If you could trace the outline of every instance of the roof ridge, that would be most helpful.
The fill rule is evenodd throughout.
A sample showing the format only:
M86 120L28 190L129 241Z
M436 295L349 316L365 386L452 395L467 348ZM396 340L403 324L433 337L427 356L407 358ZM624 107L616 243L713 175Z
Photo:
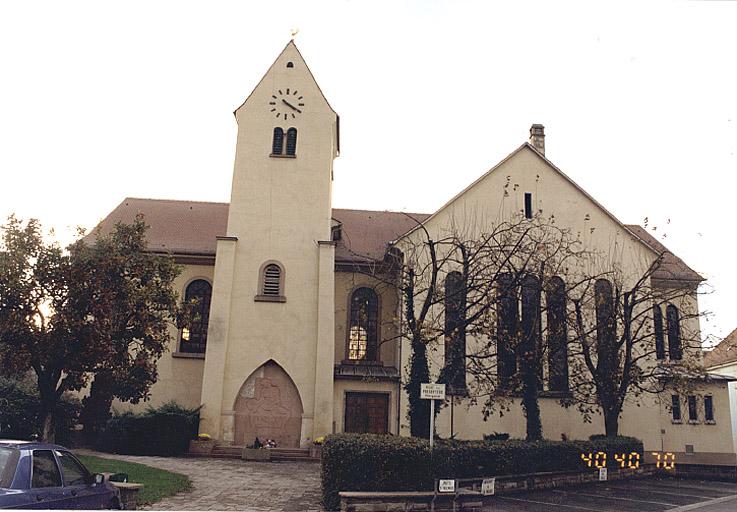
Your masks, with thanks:
M203 201L180 199L166 199L156 198L134 197L125 197L123 202L130 200L151 201L161 202L180 203L191 203L204 204L225 205L229 206L229 202Z
M373 213L392 213L396 214L417 215L433 215L430 213L410 212L390 210L387 209L383 210L356 209L353 208L332 208L333 211L339 210L344 211L364 212Z

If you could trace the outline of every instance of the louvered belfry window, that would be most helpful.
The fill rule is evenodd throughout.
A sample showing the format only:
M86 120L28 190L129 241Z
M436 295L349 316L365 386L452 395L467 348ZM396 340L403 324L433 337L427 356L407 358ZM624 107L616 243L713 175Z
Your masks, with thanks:
M277 296L281 295L281 270L279 266L275 264L270 264L265 267L263 275L263 287L262 294L266 296Z
M274 130L272 148L272 155L281 155L283 151L284 136L284 132L282 128L276 127Z
M286 155L291 156L295 156L296 154L297 133L297 129L292 127L287 130L286 139L287 137L286 146Z

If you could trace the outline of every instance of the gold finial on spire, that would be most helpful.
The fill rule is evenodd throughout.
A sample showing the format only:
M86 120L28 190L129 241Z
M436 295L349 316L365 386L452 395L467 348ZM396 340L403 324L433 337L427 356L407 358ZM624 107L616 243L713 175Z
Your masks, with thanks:
M299 28L295 27L294 26L291 30L292 41L295 37L298 33L299 31Z

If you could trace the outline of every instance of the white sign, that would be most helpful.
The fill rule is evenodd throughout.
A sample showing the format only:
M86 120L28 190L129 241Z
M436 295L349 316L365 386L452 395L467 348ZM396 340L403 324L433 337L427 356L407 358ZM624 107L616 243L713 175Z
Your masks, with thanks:
M423 383L421 385L421 399L440 400L445 400L445 384Z
M438 492L443 493L455 493L455 480L451 479L444 480L440 479L438 486Z
M600 468L599 469L599 481L606 481L607 479L607 469L606 467L602 467Z
M482 480L481 491L483 495L495 495L495 478L491 478Z

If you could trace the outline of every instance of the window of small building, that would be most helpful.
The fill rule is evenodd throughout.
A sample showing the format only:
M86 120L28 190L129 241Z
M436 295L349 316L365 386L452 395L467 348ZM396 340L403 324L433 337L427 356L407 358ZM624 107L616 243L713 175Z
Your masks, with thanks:
M350 323L348 331L348 359L354 361L378 361L378 318L379 314L378 297L374 289L363 287L355 290L352 295L350 303Z
M672 399L671 403L672 421L675 422L682 422L682 417L680 404L680 400L678 395L672 395L671 398Z
M297 133L297 129L292 127L287 130L286 139L287 139L286 144L286 156L296 156Z
M662 311L660 305L653 305L653 314L654 330L655 342L656 358L660 360L665 359L665 347L663 325Z
M185 291L185 304L191 305L190 316L188 322L182 329L180 336L180 352L193 353L204 353L206 348L207 334L212 288L208 281L202 279L198 279L191 282L187 287Z
M445 331L444 335L445 341L445 356L444 381L451 387L454 394L466 390L466 369L465 365L466 355L466 288L463 276L460 272L454 271L447 275L445 281Z
M712 395L705 395L704 398L704 413L705 421L713 423L714 422L713 399Z
M666 308L666 316L668 335L668 347L670 360L678 360L682 359L682 351L680 329L679 311L675 305L669 304Z
M696 396L690 394L687 398L689 418L689 421L694 422L698 421L698 413Z
M524 196L524 208L525 218L530 219L533 217L532 204L532 193L525 193Z

